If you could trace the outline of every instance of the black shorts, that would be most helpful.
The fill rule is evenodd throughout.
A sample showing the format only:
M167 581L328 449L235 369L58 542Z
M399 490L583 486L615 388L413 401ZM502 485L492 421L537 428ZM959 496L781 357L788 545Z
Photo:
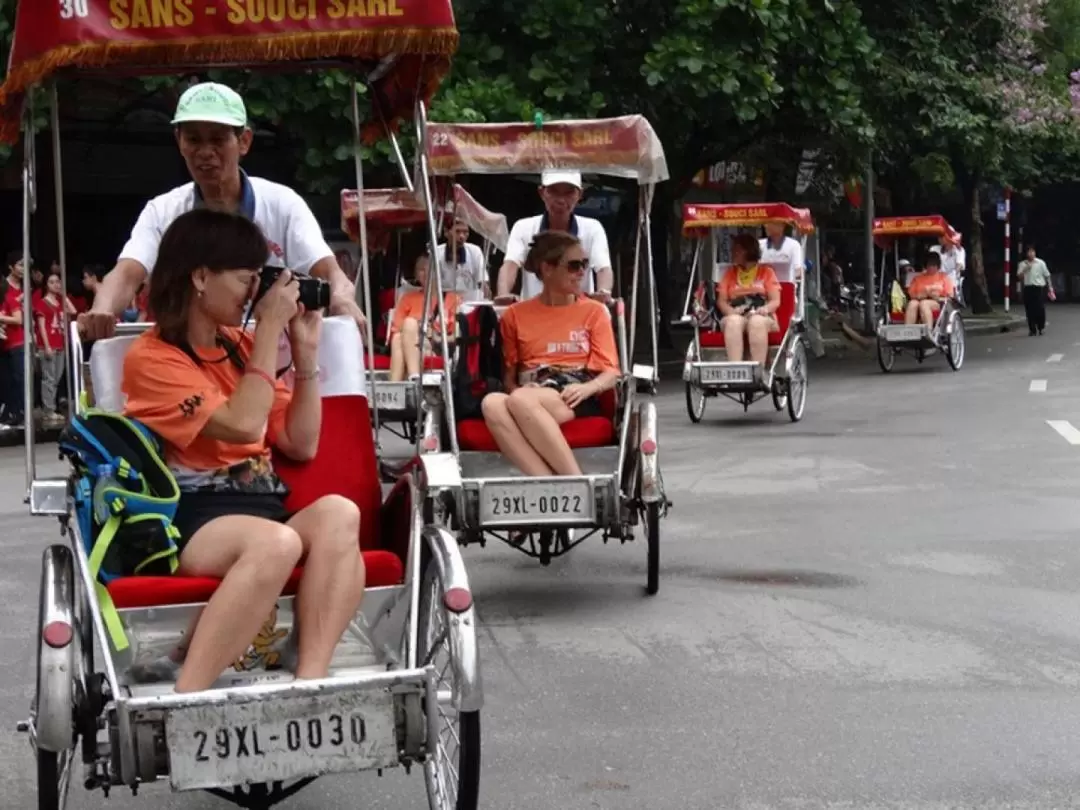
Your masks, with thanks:
M181 536L178 542L178 549L182 552L188 540L202 527L216 518L232 515L241 515L259 517L283 523L290 519L294 514L286 509L282 496L269 493L209 492L182 492L173 522Z

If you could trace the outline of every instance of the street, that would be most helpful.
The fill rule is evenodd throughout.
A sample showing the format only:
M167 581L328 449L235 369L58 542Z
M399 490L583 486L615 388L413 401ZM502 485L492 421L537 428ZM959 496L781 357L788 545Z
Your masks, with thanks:
M661 592L645 597L645 543L605 546L593 539L547 568L498 544L464 551L480 615L484 683L482 806L494 810L816 810L917 810L1080 807L1080 508L1080 308L1051 306L1046 336L1029 338L1025 330L970 338L965 367L953 373L943 357L898 358L894 373L882 374L873 359L811 361L806 416L795 425L763 399L746 414L728 399L710 399L701 425L688 422L681 382L665 382L659 399L661 464L673 509L662 526ZM27 715L34 679L33 640L41 551L57 538L54 522L29 517L24 503L21 447L0 450L4 563L0 571L0 737L1 809L36 807L32 749L14 726ZM428 807L421 774L324 777L282 806L291 810L415 810ZM230 806L206 794L171 795L165 782L131 794L87 794L76 776L68 808L211 810ZM58 468L52 446L42 445L38 456L46 470Z

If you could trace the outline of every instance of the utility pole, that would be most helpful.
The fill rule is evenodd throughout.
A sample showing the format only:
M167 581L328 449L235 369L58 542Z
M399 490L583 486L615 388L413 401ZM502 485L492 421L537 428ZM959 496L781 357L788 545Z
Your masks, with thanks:
M875 254L873 236L873 228L875 216L874 205L874 179L872 149L867 156L864 186L864 202L865 272L864 281L865 287L864 300L865 298L863 333L867 336L873 336L875 332L876 311Z

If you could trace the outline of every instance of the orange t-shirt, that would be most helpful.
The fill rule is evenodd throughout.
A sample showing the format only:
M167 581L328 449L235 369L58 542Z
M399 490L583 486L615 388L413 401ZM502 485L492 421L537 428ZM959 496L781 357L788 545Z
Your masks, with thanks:
M762 295L766 297L780 289L779 282L772 267L764 264L758 264L743 269L733 266L727 269L717 285L717 296L725 298L729 303L741 297L751 295Z
M913 298L930 294L931 298L939 300L952 297L954 293L954 285L950 277L943 272L927 273L923 272L916 275L909 287L909 296Z
M410 317L422 324L424 308L424 290L410 290L402 295L394 309L390 332L390 337L400 332L405 319ZM445 293L443 305L448 322L451 326L448 330L448 337L453 337L455 331L452 326L455 322L457 309L460 303L460 297L452 293ZM436 300L433 295L431 305L431 325L437 329L437 309Z
M503 342L504 365L508 372L545 366L570 370L587 370L599 373L620 370L611 318L602 303L581 296L567 306L548 306L538 296L512 305L503 314L500 325Z
M152 329L135 340L124 358L122 390L126 398L125 415L140 421L160 436L165 445L165 461L175 473L182 489L204 488L252 491L277 491L278 485L270 467L270 447L284 426L292 392L283 380L277 380L274 401L263 440L249 444L234 444L211 439L200 435L215 411L227 402L236 389L243 373L229 357L225 347L195 350L202 363L198 364L183 350L161 339L156 329ZM253 333L237 328L221 329L223 337L237 346L236 355L245 362L250 357L254 338Z

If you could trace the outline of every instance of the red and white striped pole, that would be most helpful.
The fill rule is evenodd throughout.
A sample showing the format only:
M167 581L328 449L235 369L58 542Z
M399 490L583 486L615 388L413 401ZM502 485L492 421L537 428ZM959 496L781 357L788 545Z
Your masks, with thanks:
M1011 188L1006 186L1004 193L1005 216L1004 239L1004 307L1007 313L1010 309L1011 287Z

